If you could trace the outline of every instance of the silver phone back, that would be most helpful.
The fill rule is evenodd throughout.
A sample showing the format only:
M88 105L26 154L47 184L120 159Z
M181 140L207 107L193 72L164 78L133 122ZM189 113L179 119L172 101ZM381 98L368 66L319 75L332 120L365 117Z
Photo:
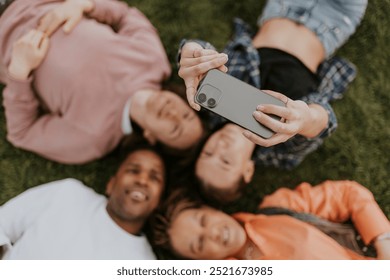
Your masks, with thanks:
M234 77L214 69L208 72L202 81L195 96L195 102L201 106L243 127L264 138L270 138L274 133L274 132L256 121L252 114L260 104L272 104L282 106L286 106L283 102L268 94ZM271 116L277 119L279 118L275 116Z

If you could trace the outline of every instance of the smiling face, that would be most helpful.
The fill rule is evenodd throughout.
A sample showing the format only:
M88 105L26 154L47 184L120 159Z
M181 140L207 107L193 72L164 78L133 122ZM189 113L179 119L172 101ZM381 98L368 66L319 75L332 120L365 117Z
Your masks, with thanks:
M125 222L144 221L152 212L157 207L165 185L165 168L162 160L155 152L148 150L138 150L131 153L121 165L114 177L112 177L107 186L106 193L109 197L107 207L107 211L115 220L119 220Z
M225 259L238 253L244 247L246 240L246 234L242 226L230 216L222 212L209 207L204 206L195 210L195 208L184 210L178 214L172 222L171 226L168 232L172 248L177 254L190 259Z
M234 124L228 124L216 132L209 138L204 146L196 163L196 169L195 171L198 178L206 184L220 191L222 190L226 191L230 190L234 192L238 185L237 185L241 177L247 183L249 183L253 175L254 169L254 162L250 159L255 145L242 135L243 129Z
M202 136L203 128L200 120L197 114L175 93L168 91L163 91L159 92L155 91L147 101L146 106L147 112L144 117L143 124L144 134L147 139L155 139L170 147L180 149L186 149L196 144Z

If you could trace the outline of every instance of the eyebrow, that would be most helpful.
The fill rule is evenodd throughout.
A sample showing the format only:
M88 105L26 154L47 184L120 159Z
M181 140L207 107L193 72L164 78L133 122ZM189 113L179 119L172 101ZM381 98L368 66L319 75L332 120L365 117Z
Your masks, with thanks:
M140 167L140 164L132 162L128 162L130 163L125 164L125 167L130 167L128 166L135 167Z
M150 173L160 175L163 177L164 177L164 173L158 170L161 169L156 166L153 166L150 171ZM142 168L142 165L138 163L130 162L125 165L125 167L131 167Z

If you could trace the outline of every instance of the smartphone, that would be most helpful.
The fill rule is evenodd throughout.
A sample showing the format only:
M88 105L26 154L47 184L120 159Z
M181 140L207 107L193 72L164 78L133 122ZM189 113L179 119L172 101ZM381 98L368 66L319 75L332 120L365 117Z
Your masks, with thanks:
M273 131L259 123L252 115L258 105L263 104L272 104L285 107L285 103L278 99L238 79L219 70L214 69L209 71L200 83L194 101L202 107L215 113L240 126L264 138L270 138L274 133ZM278 116L270 115L276 119L281 119Z

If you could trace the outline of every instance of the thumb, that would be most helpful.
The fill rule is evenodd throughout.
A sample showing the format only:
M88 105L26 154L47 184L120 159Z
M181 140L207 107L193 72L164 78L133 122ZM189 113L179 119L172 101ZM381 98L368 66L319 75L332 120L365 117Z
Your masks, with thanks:
M196 102L195 104L195 97L196 91L195 87L191 86L187 86L186 91L187 99L190 106L191 107L195 110L198 111L200 111L200 104L199 106Z
M46 54L48 50L49 46L49 38L45 36L42 40L42 41L39 48L41 53L44 54Z

